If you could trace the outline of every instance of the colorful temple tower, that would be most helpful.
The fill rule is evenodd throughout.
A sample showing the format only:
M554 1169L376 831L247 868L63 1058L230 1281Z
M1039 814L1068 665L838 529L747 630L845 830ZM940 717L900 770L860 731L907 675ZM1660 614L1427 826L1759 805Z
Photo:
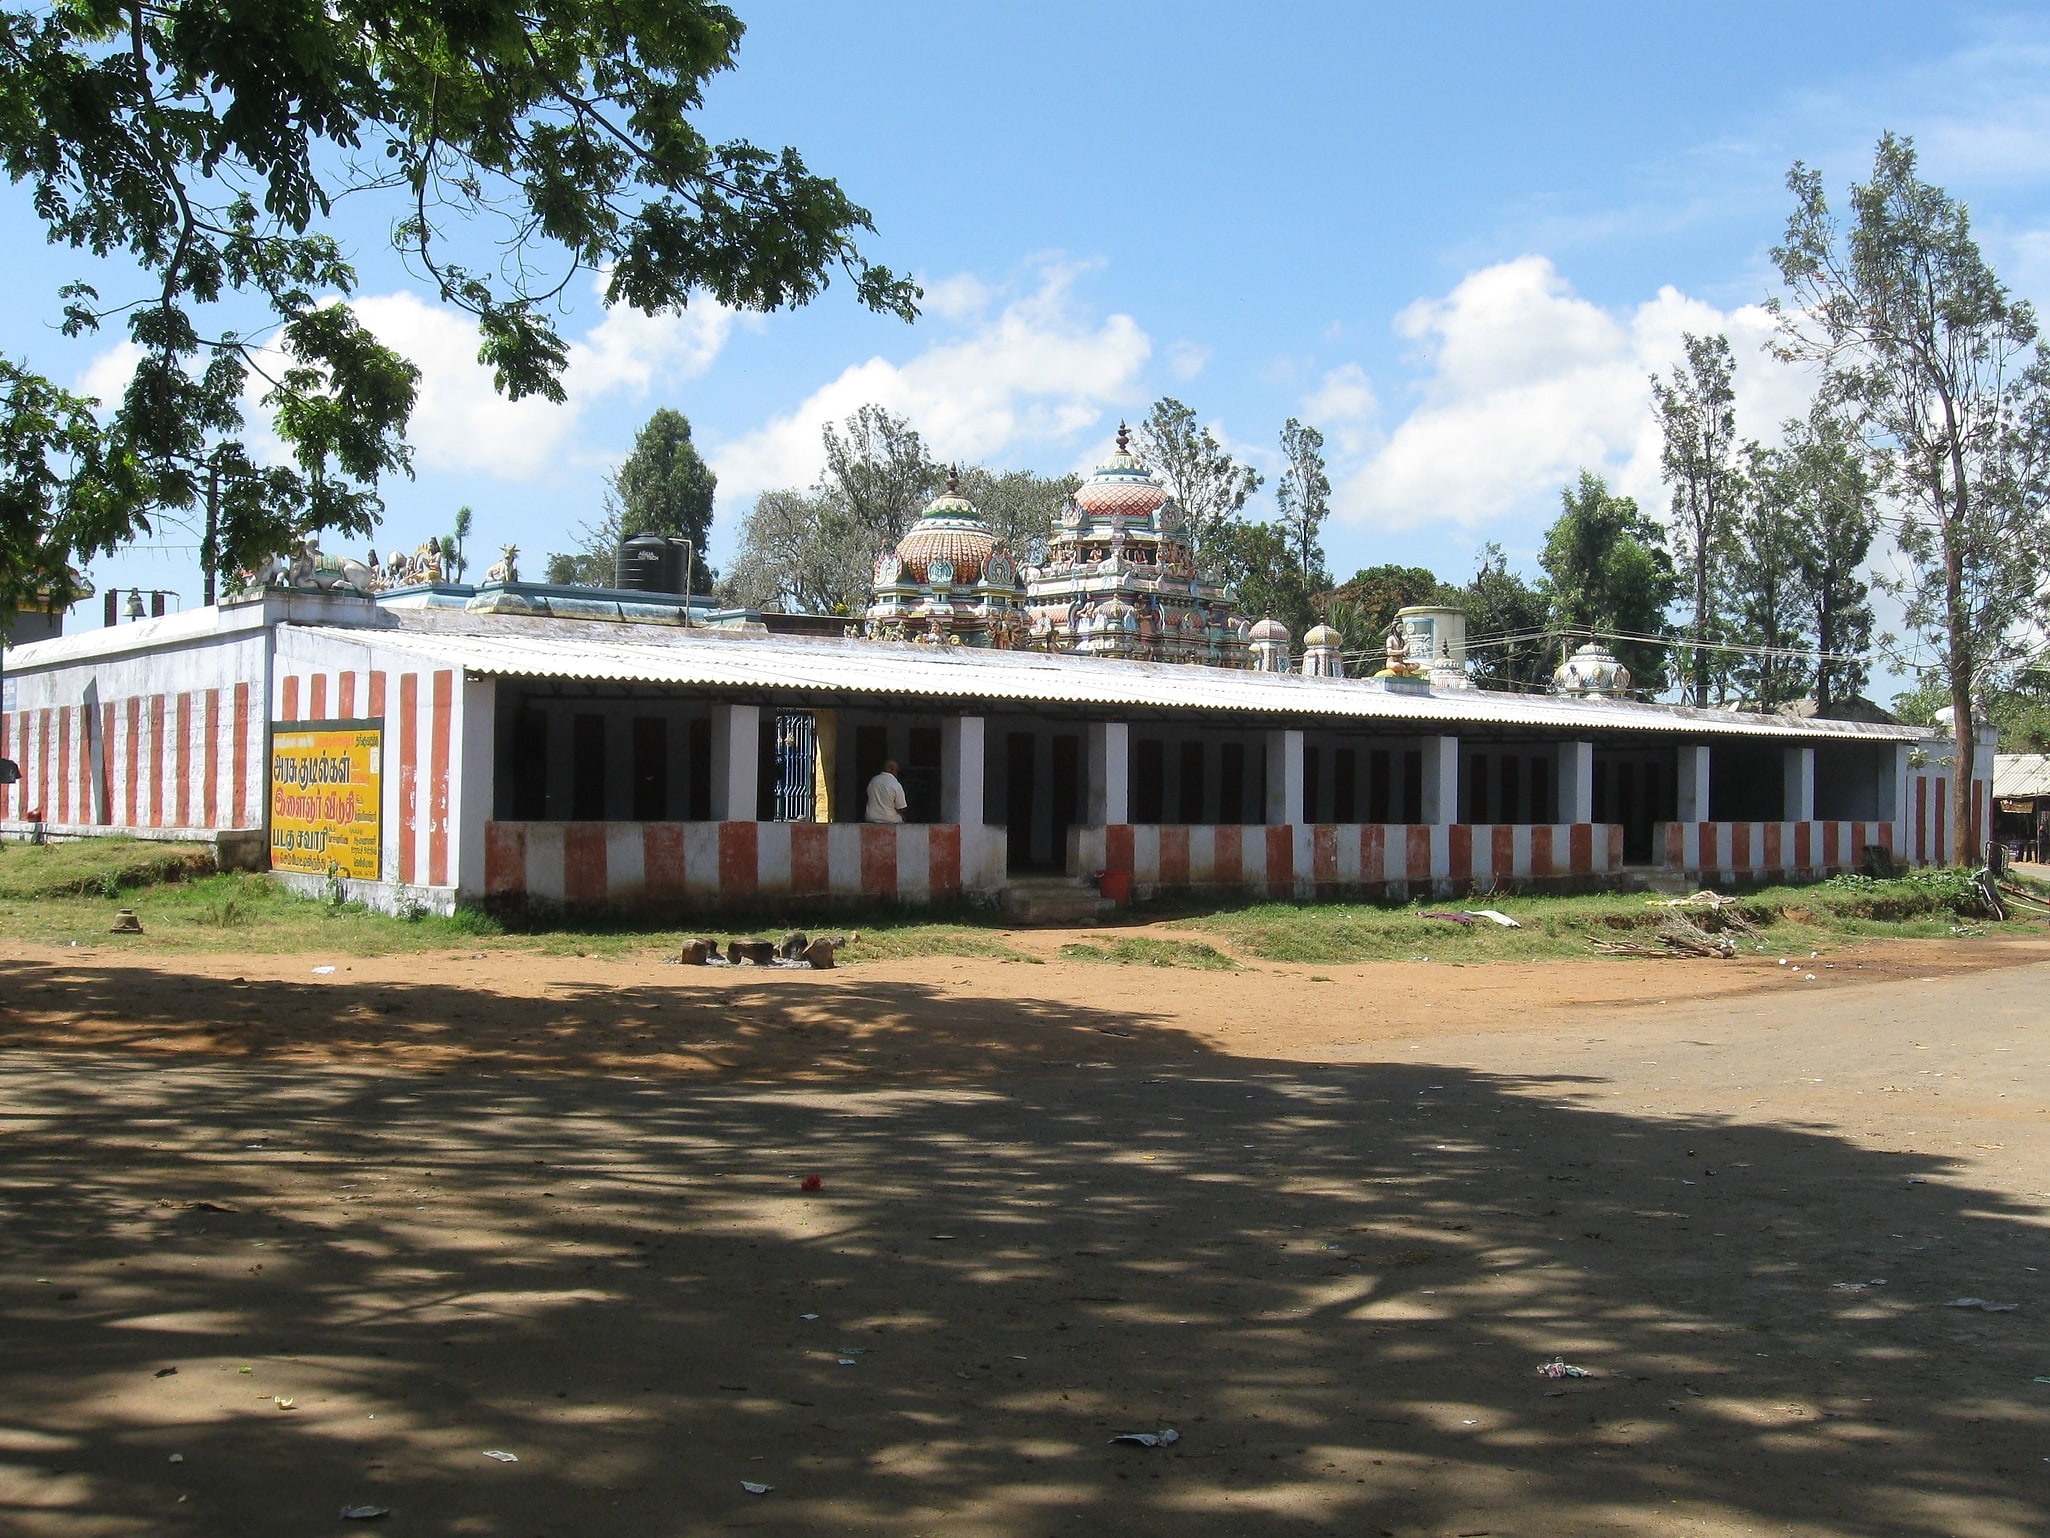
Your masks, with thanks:
M1026 646L1036 649L1152 661L1175 661L1230 667L1247 666L1251 628L1224 585L1197 569L1179 509L1130 448L1128 429L1120 423L1116 452L1089 476L1062 509L1043 564L1025 569Z
M945 491L935 498L893 549L877 557L873 572L873 595L864 617L864 633L871 638L944 645L972 645L1007 649L1017 644L1026 627L1017 562L959 490L958 477L950 474Z

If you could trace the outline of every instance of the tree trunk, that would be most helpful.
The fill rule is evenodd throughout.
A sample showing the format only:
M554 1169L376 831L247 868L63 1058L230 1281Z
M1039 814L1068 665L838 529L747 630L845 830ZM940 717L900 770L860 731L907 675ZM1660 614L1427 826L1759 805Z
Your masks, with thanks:
M1976 748L1976 735L1971 696L1974 675L1963 589L1961 557L1951 529L1944 530L1945 585L1949 650L1947 672L1950 685L1955 745L1952 809L1953 832L1952 847L1954 862L1964 867L1978 864L1978 855L1972 830L1972 790Z

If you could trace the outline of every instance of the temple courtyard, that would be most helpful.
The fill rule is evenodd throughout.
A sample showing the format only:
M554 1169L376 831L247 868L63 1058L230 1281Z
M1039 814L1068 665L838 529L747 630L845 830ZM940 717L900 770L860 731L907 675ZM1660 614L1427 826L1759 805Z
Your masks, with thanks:
M1917 1534L1997 1538L2039 1532L2050 1487L2050 939L1887 940L1736 958L1131 968L1064 958L1076 936L1039 932L1000 957L916 956L820 973L681 969L646 958L491 953L215 955L0 943L0 1530L41 1538L346 1531L472 1535L933 1534L1036 1538L1092 1534Z

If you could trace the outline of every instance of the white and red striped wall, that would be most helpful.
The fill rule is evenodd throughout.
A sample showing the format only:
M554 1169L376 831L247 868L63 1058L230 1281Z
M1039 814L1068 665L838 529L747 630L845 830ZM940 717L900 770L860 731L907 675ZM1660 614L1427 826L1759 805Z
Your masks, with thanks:
M209 610L122 626L116 648L107 647L105 632L44 642L15 652L6 682L7 711L0 713L0 755L18 763L20 781L0 788L0 824L18 830L39 824L49 833L125 832L169 838L263 828L266 774L264 696L269 639L260 627L217 624Z
M1947 866L1953 863L1951 847L1953 840L1951 797L1955 774L1954 763L1910 770L1903 830L1897 854L1906 864ZM1972 849L1959 856L1957 863L1974 863L1986 837L1986 808L1991 795L1992 747L1983 745L1975 763L1976 774L1972 787L1971 823Z
M1302 898L1351 891L1373 894L1395 889L1454 890L1465 886L1603 876L1622 867L1622 829L1609 824L1222 825L1118 825L1070 829L1071 869L1085 873L1102 870L1130 872L1136 895L1185 888L1237 889L1278 898Z
M850 823L737 822L682 823L493 821L485 826L484 895L490 899L595 907L648 903L703 907L794 898L922 903L965 896L991 897L1003 886L1002 831L938 824L875 825Z
M1856 870L1863 864L1868 846L1893 849L1894 825L1888 821L1662 823L1654 826L1654 841L1663 867L1708 879L1741 880L1823 875Z
M377 644L374 633L358 640L281 628L270 705L274 724L376 719L383 723L380 882L385 891L351 891L379 906L417 899L443 909L452 905L456 891L480 892L484 884L484 830L491 804L493 684Z
M22 772L19 784L0 787L0 822L40 823L61 830L69 827L176 832L250 828L262 825L263 723L247 682L220 687L102 699L90 704L57 704L0 716L0 756L14 759Z

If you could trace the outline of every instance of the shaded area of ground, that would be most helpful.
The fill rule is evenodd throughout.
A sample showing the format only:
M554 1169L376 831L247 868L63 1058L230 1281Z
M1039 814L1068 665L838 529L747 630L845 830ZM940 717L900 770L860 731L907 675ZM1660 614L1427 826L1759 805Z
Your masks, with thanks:
M1413 1038L1346 1064L1224 1052L1193 1023L1238 976L1150 976L1151 1012L1043 987L1106 968L1020 968L1039 996L969 1013L943 979L834 978L830 1011L853 1021L967 1020L946 1051L990 1053L984 1072L942 1083L831 1071L812 1082L697 1082L675 1075L399 1071L369 1052L357 1067L22 1047L1 1057L0 1528L40 1535L323 1530L348 1501L391 1506L385 1531L490 1535L800 1533L1790 1533L2019 1534L2038 1530L2050 1429L2042 1272L2048 1066L2038 1032L2050 968L1609 1012L1578 1026ZM57 982L11 963L9 1000L55 987L172 1030L180 1002L135 970L78 962ZM727 1039L794 1029L789 981L721 982ZM480 990L431 975L379 982L408 1021L460 1020ZM497 1001L499 1026L543 1034L602 1000L576 982L560 996ZM232 996L237 1030L304 1010L309 984L254 977ZM620 1002L666 1032L712 1002L695 994ZM1112 1433L1170 1426L1183 1440L1158 1452L1107 1445ZM1558 1354L1596 1376L1554 1381L1535 1369ZM2012 1313L1945 1307L1960 1295L2019 1305Z

